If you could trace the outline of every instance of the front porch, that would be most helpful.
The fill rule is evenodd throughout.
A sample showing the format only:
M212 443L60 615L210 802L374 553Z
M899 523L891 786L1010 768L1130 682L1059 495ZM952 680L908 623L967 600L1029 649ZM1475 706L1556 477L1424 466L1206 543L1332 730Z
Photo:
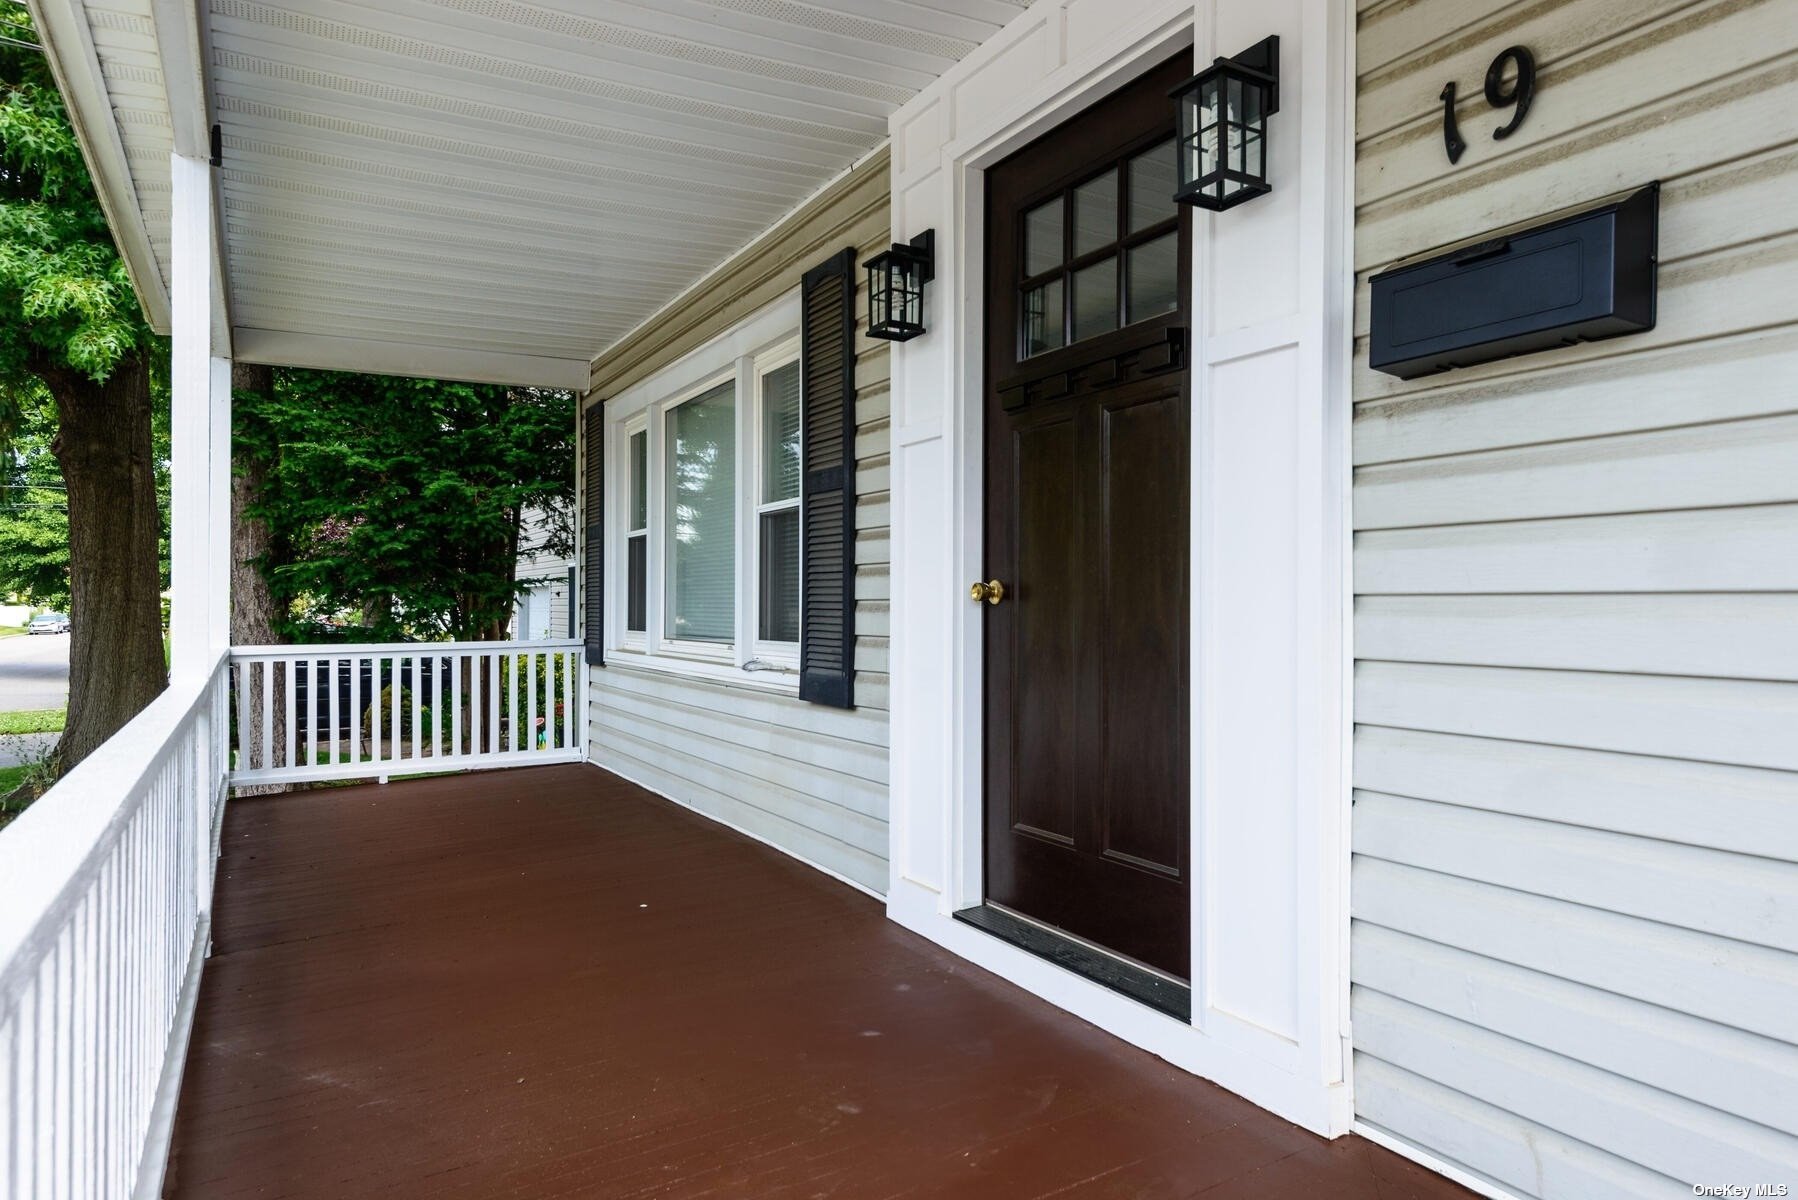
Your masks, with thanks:
M1103 1033L893 924L875 900L596 767L575 764L238 799L225 812L213 934L177 1115L166 1194L174 1198L600 1196L1190 1196L1447 1198L1468 1192L1358 1137L1326 1141Z

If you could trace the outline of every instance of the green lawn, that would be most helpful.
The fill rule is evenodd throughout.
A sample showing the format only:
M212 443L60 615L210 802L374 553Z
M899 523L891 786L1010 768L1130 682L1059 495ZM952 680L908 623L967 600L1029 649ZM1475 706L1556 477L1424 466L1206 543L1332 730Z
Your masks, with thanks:
M24 627L0 626L0 638L23 635L26 631Z
M64 727L66 708L37 710L18 710L0 713L0 735L13 734L60 732Z

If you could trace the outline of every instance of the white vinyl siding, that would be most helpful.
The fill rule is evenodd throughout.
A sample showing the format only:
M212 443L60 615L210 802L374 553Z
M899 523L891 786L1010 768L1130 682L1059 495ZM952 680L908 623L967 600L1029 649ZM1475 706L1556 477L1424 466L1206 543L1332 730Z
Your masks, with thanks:
M856 383L857 459L855 708L845 711L806 703L756 684L767 675L747 674L742 684L657 672L614 658L590 673L589 734L592 760L869 890L884 893L887 883L888 534L889 420L887 343L862 337L857 340ZM886 159L883 151L669 312L595 364L595 394L616 394L799 287L799 274L845 245L855 245L862 260L890 242ZM865 324L865 292L857 301L857 321Z
M569 572L574 563L571 557L548 553L547 515L541 509L527 508L522 515L515 572L517 580L530 588L515 601L512 634L515 639L558 639L573 636L570 630Z
M1358 1119L1518 1196L1565 1200L1691 1196L1693 1184L1798 1184L1798 157L1798 22L1788 1L1573 0L1549 5L1363 0L1358 42L1354 552L1356 666L1351 975ZM1656 330L1406 382L1367 369L1367 277L1398 258L1661 179L1659 318ZM1539 65L1536 105L1513 138L1495 143L1490 131L1510 119L1480 95L1487 63L1513 43L1531 47ZM1467 154L1453 167L1443 152L1439 91L1456 79Z

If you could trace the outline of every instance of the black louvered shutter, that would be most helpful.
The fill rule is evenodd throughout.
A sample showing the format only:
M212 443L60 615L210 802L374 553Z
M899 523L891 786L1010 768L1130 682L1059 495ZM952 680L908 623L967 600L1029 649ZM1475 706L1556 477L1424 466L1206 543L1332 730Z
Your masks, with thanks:
M800 698L806 701L843 708L853 707L854 597L854 421L855 250L846 249L804 274L802 289L802 440L805 463L802 488L802 541Z
M584 471L585 524L584 533L584 659L588 665L603 666L604 526L604 447L603 402L596 402L585 411L583 437L585 458Z

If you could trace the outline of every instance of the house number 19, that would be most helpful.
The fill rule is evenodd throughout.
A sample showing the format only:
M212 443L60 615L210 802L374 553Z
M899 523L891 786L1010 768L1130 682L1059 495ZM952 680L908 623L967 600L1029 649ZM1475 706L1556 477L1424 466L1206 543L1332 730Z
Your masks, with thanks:
M1517 45L1503 50L1489 66L1484 83L1484 93L1488 103L1495 109L1515 107L1510 121L1493 132L1494 140L1504 140L1519 128L1528 112L1535 89L1535 59L1525 46ZM1443 126L1445 147L1450 163L1456 163L1468 147L1459 132L1455 111L1457 84L1450 80L1438 97L1443 103ZM1515 68L1515 79L1508 86L1505 79L1507 63Z

